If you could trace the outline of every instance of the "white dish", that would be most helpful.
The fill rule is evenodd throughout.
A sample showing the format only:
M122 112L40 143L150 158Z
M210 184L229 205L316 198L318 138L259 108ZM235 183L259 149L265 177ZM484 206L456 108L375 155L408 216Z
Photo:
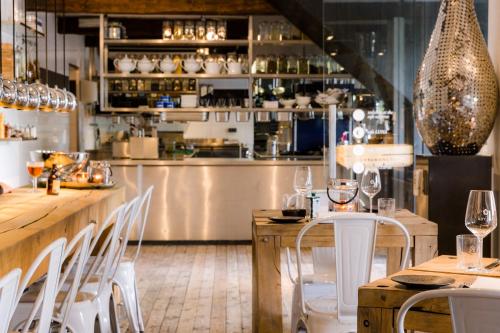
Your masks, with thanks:
M198 96L196 95L181 95L181 108L196 108L197 106Z

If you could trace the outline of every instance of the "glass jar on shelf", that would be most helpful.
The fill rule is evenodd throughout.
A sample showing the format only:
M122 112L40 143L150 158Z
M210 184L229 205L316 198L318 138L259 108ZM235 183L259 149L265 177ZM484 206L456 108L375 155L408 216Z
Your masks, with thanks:
M309 74L309 70L308 59L304 56L298 58L298 69L297 67L298 74Z
M162 30L163 31L162 36L164 40L172 40L173 38L173 22L170 20L165 20L167 21L163 21Z
M243 73L247 74L249 71L249 66L248 55L244 54L240 54L238 57L238 61L241 65L242 69L242 73Z
M284 55L278 55L277 58L277 73L279 74L283 74L287 73L287 57Z
M282 40L291 40L292 38L292 27L290 23L286 22L283 22L281 30Z
M267 67L267 73L270 74L276 74L277 72L277 59L275 55L269 55L266 57Z
M173 36L175 40L180 40L183 38L184 30L184 22L181 20L175 20L174 24L174 28L173 32L174 32Z
M217 21L217 36L218 40L226 40L227 36L227 21L225 20L221 20Z
M137 82L137 90L139 91L143 91L145 90L145 86L144 81L143 79L138 79Z
M297 74L298 72L298 60L297 56L293 55L289 55L287 58L287 73L290 74Z
M270 26L268 22L266 21L264 21L260 23L258 27L258 31L257 40L265 41L266 40L270 40L271 38L270 30Z
M308 69L308 73L311 74L318 74L317 61L317 57L315 56L309 56L307 57Z
M188 40L194 40L195 38L195 25L194 21L190 20L186 20L184 23L184 30L183 39Z
M205 40L206 33L205 20L200 20L196 22L196 28L195 26L196 32L196 39L199 40Z
M206 23L206 39L209 40L217 40L217 23L213 20L207 20Z
M271 40L282 40L282 29L283 25L281 22L275 21L276 22L272 22L270 27L271 31Z
M256 74L263 74L267 73L267 63L266 58L262 55L258 55L260 56L256 56L252 67L252 72Z

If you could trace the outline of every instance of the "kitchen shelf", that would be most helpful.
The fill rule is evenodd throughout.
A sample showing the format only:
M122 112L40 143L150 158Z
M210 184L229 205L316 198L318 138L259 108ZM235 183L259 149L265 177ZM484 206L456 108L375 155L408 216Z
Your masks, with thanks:
M195 91L182 91L162 90L155 90L157 91L151 90L137 90L133 91L129 90L123 91L122 89L121 91L115 90L108 90L109 95L110 94L156 94L154 93L161 94L197 94L197 92Z
M138 113L145 112L149 113L162 112L174 113L197 112L251 112L251 109L245 108L209 108L205 107L189 108L151 108L147 107L143 108L139 107L140 108L121 108L109 107L101 110L104 112L110 112L133 113Z
M104 39L104 44L111 46L195 46L205 47L214 46L249 46L249 39L227 40L174 40L152 39Z
M181 79L245 79L249 79L251 75L247 74L220 74L218 75L201 73L199 74L187 74L185 73L181 74L171 73L173 74L157 73L145 73L147 74L139 73L106 73L102 76L107 79L116 79L120 78L125 79L137 79L141 78L148 79L160 79L164 78Z
M316 45L310 40L281 40L283 41L277 40L253 40L252 42L254 46L303 46Z
M172 113L195 112L264 112L291 112L296 113L319 112L327 112L329 109L317 108L249 108L212 108L208 107L186 108L148 108L150 107L129 108L109 107L102 110L102 112L106 112L129 113L142 113L140 112L148 113L163 112Z
M251 74L252 77L258 79L307 79L312 80L317 79L315 80L330 79L352 79L352 76L349 74L334 73L336 74Z

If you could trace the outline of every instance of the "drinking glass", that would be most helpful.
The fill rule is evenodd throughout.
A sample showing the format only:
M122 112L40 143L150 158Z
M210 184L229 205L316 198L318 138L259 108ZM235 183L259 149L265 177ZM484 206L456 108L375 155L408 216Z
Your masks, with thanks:
M456 235L457 257L457 264L458 268L466 270L472 270L479 269L481 260L480 255L482 252L482 246L476 236L469 234L462 235Z
M378 215L386 217L394 218L395 216L395 199L393 198L379 198L377 202L378 204Z
M33 193L38 192L37 189L37 181L38 177L42 174L44 166L44 162L38 162L40 161L34 162L30 161L26 163L27 170L29 174L32 178L32 191Z
M380 174L378 168L367 168L364 173L362 178L361 185L361 189L363 193L367 195L370 199L370 214L373 210L373 199L381 190L381 185Z
M493 191L485 190L470 190L467 206L465 220L465 226L478 238L480 252L479 255L480 260L482 257L482 247L483 239L497 227L497 215L494 195Z
M306 194L312 190L312 177L311 168L308 166L299 166L295 168L294 183L294 188L297 193L302 193Z

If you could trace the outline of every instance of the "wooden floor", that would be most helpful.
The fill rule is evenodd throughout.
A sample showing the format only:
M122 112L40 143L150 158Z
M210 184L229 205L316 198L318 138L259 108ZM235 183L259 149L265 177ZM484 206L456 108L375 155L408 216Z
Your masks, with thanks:
M251 294L251 245L173 245L171 246L143 246L137 265L138 285L146 333L163 332L215 332L219 333L251 332L252 305ZM286 275L282 273L284 332L289 332L289 320L291 297L291 283ZM284 256L282 254L282 272L286 272ZM126 321L122 321L122 331L126 331ZM306 272L313 270L310 264L305 267ZM305 259L310 263L310 257Z

